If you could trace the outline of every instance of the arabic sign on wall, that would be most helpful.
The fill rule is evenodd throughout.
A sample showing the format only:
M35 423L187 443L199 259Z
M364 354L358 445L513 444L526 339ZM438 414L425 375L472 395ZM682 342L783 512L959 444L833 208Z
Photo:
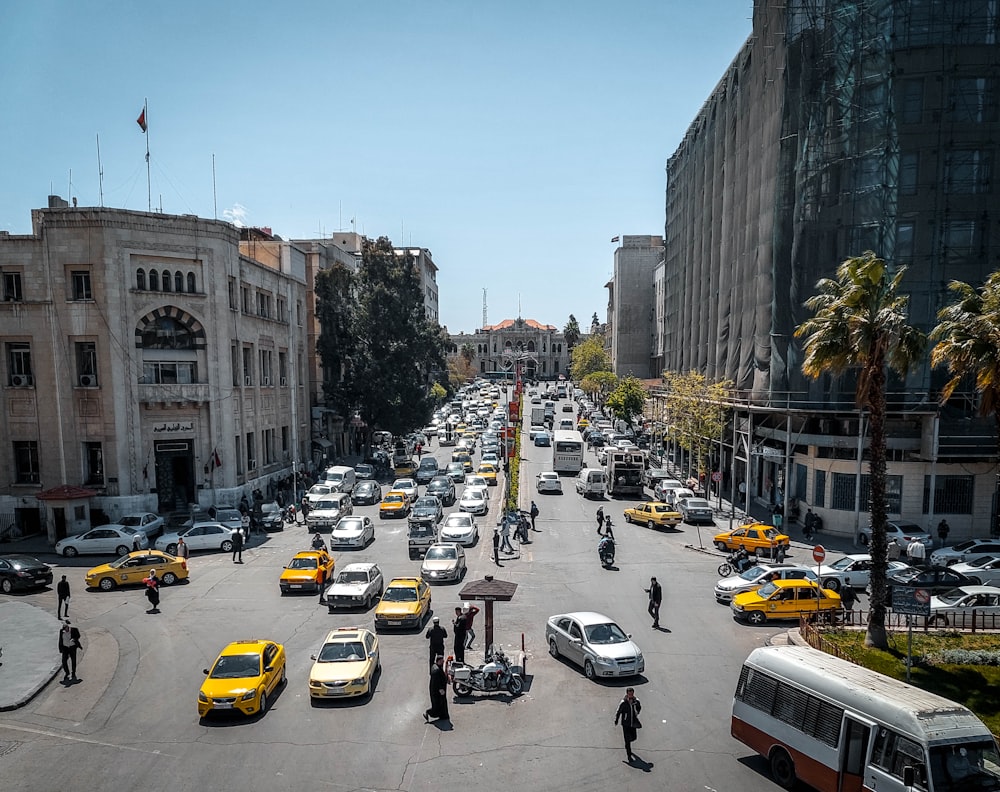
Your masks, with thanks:
M194 421L175 421L173 422L165 422L152 425L152 433L160 435L167 435L172 434L194 432Z

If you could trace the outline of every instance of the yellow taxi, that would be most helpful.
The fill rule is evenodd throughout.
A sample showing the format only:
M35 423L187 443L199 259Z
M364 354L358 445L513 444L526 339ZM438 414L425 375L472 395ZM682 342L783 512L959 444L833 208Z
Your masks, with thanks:
M417 463L411 458L409 459L398 461L394 466L394 475L397 477L411 476L417 471Z
M631 508L624 510L624 518L627 523L645 525L650 529L658 527L675 527L682 522L682 516L672 505L655 501L639 503Z
M171 585L180 580L186 580L189 575L186 560L157 550L141 550L129 553L109 563L100 565L89 570L84 577L87 588L98 588L104 591L109 591L121 585L141 585L151 569L155 570L163 585Z
M315 593L321 590L327 581L331 579L335 566L334 558L325 550L310 550L297 553L285 567L279 579L279 586L282 595L294 592L306 591Z
M583 432L583 430L589 427L590 423L588 419L583 418L578 421L577 426L577 430Z
M460 440L466 441L470 450L474 450L478 441L478 434L473 430L469 430L462 434Z
M463 450L457 450L452 453L451 462L462 462L465 473L473 473L473 465L471 457L469 453Z
M204 718L214 712L237 710L246 715L262 714L266 712L269 698L286 680L286 657L283 645L272 641L252 639L233 642L224 648L212 667L203 671L206 677L198 695L198 716Z
M464 423L459 423L454 429L454 435L456 438L461 436L468 431L468 426Z
M374 614L375 629L415 627L419 629L430 612L431 604L431 591L429 585L420 578L394 578L386 587Z
M314 663L310 672L308 682L310 698L315 699L344 698L369 695L373 689L375 675L381 670L377 635L362 627L345 627L329 631L318 653L312 656Z
M739 549L741 545L750 553L761 553L765 555L769 554L772 548L782 544L787 550L790 544L789 536L782 534L773 526L757 523L741 526L731 531L718 534L713 539L715 545L720 551L735 550Z
M380 518L393 517L404 517L410 512L410 502L406 493L398 490L390 490L383 498L379 507L379 514Z
M488 486L497 486L497 469L495 465L491 463L481 463L476 471L476 475L483 477L485 479Z
M841 609L841 599L838 593L828 589L821 589L815 581L804 579L778 579L765 584L755 590L736 594L732 601L731 607L735 618L757 625L771 619L798 619L801 614L815 613L819 611L835 611Z

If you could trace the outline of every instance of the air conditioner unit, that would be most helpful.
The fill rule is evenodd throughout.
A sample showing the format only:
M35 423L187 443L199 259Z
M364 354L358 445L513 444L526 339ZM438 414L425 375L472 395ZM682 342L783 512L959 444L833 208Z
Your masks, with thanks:
M79 380L80 387L97 387L97 378L95 375L85 374L84 375L80 375Z
M281 377L280 380L280 385L283 387L287 386L287 378L285 377Z
M31 385L31 377L27 375L12 375L11 380L11 387L27 387Z
M251 377L247 376L246 378L245 376L245 386L251 386L252 382Z
M270 386L271 382L269 377L264 377L262 382L263 386Z

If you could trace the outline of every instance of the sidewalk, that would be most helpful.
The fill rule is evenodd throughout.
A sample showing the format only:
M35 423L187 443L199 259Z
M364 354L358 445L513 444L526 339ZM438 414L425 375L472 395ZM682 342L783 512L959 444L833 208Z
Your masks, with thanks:
M0 604L0 622L3 626L0 636L0 712L24 706L48 684L60 671L61 660L58 648L60 621L44 609L20 599L4 599ZM78 663L82 663L82 653L78 653ZM83 676L82 666L79 675Z

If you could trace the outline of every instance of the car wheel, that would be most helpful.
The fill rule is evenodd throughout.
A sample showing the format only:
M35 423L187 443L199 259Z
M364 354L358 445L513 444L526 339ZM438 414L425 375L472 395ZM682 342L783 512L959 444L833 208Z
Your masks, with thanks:
M166 552L171 555L176 555L177 551L177 544L169 544L166 548Z
M584 667L584 671L587 678L593 680L596 678L596 672L593 664L589 659L585 661Z
M938 613L937 615L931 616L928 620L928 625L935 627L948 627L949 621L947 617Z
M262 689L260 693L259 702L259 713L262 714L266 713L268 705L268 701L266 692Z
M631 524L632 522L631 516L627 513L624 515L625 519L626 523L627 523Z
M234 544L233 544L232 540L224 540L221 545L221 551L228 553L233 551Z
M766 620L766 615L761 611L751 611L747 618L750 624L755 625L759 625L763 624Z
M111 578L102 578L99 582L98 586L100 590L105 591L109 591L113 590L116 586L115 581Z
M121 556L127 555L130 551L129 547L125 545L119 545L116 549L116 555Z
M725 552L727 549L726 544L723 542L719 541L715 543L716 547L719 551Z
M649 520L647 523L647 527L649 530L653 530L656 528L656 524L653 520Z
M163 584L169 586L174 584L177 582L177 578L175 574L171 572L168 572L163 575L162 580Z
M554 637L549 639L549 652L552 657L558 659L560 655L555 638Z
M796 778L794 764L788 753L783 748L777 748L772 754L770 758L770 769L772 776L777 783L782 787L790 790L795 786Z
M75 547L69 546L64 549L63 554L66 557L75 557L78 555L78 551Z
M823 581L823 587L835 592L840 592L842 584L838 579L832 578Z

